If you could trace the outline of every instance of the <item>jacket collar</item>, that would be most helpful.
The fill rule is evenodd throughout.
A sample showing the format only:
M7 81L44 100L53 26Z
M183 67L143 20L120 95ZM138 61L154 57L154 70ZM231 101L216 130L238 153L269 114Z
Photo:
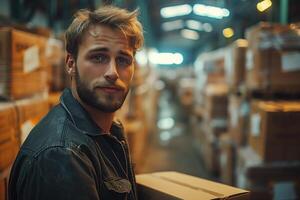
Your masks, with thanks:
M103 135L107 135L92 119L87 112L82 106L73 96L71 90L68 88L63 91L63 92L60 98L60 102L62 106L66 111L69 115L71 119L75 126L79 129L85 134L93 136ZM123 132L123 128L121 124L116 122L113 122L110 133L115 136L119 139L124 139Z

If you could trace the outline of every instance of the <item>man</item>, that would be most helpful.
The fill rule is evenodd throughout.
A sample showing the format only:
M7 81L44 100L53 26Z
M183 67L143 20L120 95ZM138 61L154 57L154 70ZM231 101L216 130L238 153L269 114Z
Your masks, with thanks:
M66 89L61 96L60 104L50 111L31 132L21 148L12 169L9 184L9 200L68 200L100 200L137 199L134 173L130 161L127 144L124 138L121 125L113 121L115 111L121 107L129 90L130 83L133 77L134 67L133 61L136 50L142 46L143 40L142 27L137 18L137 11L130 12L126 10L111 6L105 6L93 12L86 10L80 10L66 32L66 49L67 53L66 60L67 71L72 78L71 89Z

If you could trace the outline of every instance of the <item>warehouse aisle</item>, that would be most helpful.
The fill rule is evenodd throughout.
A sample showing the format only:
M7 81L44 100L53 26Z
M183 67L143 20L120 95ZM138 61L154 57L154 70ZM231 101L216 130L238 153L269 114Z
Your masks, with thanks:
M161 171L177 171L195 176L212 179L212 178L205 169L202 159L195 149L193 143L193 138L190 132L188 124L179 105L169 90L162 91L159 101L158 120L157 124L158 128L158 133L150 136L147 150L146 150L144 163L139 173L147 173Z

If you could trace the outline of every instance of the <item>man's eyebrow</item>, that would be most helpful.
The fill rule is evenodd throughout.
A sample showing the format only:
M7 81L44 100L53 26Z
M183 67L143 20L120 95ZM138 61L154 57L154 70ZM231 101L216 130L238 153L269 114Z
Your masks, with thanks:
M126 51L121 50L118 52L122 55L129 57L133 57L133 55Z
M88 51L88 53L92 53L101 51L102 52L108 52L109 50L109 49L105 47L101 47L99 48L95 48Z
M95 48L88 51L88 53L103 52L108 52L109 50L108 48L104 47L97 47L99 48ZM134 56L127 51L121 50L120 49L119 53L124 56L128 57L132 57Z

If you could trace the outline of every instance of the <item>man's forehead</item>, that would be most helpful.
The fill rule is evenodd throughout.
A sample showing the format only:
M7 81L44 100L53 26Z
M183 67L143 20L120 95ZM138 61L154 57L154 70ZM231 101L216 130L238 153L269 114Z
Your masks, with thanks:
M93 37L96 38L103 36L108 36L112 37L113 36L118 36L116 37L121 38L125 40L126 40L126 35L120 29L111 27L112 26L97 24L95 25L90 25L87 31L88 34ZM114 33L113 35L110 33Z

